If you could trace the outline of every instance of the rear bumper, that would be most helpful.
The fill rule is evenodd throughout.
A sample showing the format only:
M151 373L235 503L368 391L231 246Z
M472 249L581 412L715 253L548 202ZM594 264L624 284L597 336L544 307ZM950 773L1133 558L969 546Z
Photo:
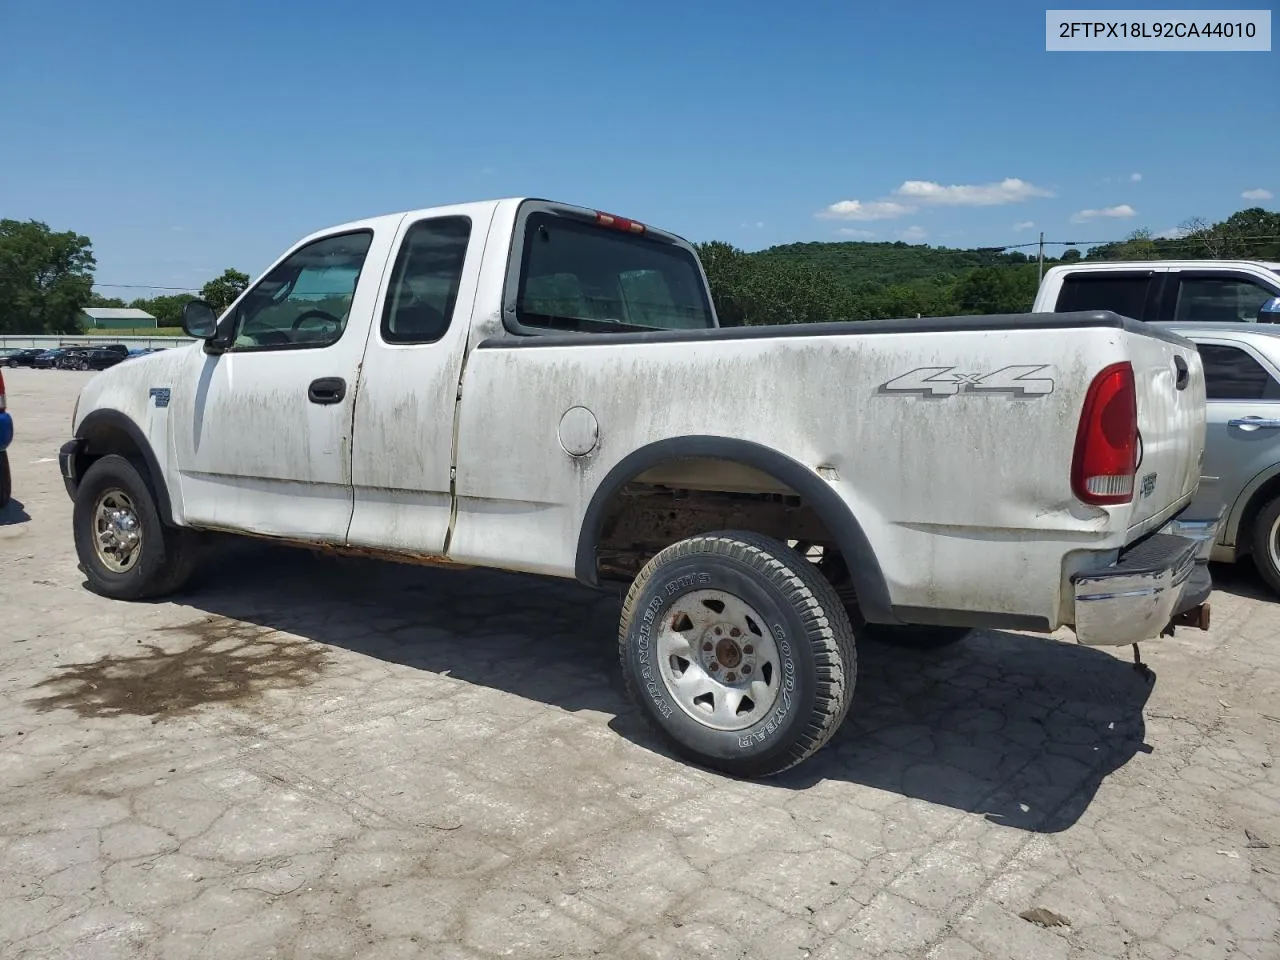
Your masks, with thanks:
M1081 643L1092 645L1127 645L1159 637L1176 618L1205 604L1213 585L1206 565L1222 518L1221 511L1215 517L1199 520L1175 519L1139 543L1121 552L1119 558L1111 566L1078 572L1073 578L1075 623L1074 630Z
M0 451L5 451L13 439L13 423L11 415L6 412L0 412Z

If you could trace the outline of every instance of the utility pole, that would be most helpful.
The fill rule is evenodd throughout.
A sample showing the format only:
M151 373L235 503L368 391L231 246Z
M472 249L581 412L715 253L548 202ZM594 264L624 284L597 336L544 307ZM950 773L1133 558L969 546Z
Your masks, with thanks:
M1038 269L1038 281L1042 281L1043 277L1044 249L1044 233L1042 230L1039 234L1039 246Z

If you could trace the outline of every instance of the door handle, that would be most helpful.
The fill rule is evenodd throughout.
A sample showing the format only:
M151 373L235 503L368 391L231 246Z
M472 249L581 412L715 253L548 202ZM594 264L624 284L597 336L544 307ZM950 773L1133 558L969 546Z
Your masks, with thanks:
M1247 429L1272 428L1280 428L1280 419L1276 419L1256 417L1246 417L1242 418L1236 418L1228 420L1228 426L1233 427L1239 427Z
M1181 391L1185 389L1189 382L1189 368L1183 357L1175 354L1174 358L1175 376L1175 389Z
M311 402L325 405L338 403L345 397L346 385L345 380L339 377L327 377L313 380L308 388L308 398Z

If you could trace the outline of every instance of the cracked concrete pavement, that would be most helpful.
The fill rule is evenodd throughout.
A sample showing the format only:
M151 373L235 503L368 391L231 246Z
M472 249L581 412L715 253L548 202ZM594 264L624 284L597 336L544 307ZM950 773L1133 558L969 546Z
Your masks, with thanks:
M565 583L491 572L451 572L341 559L246 542L216 553L191 589L169 602L123 605L90 595L74 563L68 503L54 463L84 373L5 371L18 433L11 451L16 501L0 517L0 956L16 958L697 957L818 958L1280 958L1280 608L1249 569L1217 568L1212 629L1143 645L1154 685L1132 670L1127 654L1023 634L987 631L944 653L918 654L865 643L851 715L829 748L785 777L761 783L731 781L665 756L623 697L613 657L618 600Z

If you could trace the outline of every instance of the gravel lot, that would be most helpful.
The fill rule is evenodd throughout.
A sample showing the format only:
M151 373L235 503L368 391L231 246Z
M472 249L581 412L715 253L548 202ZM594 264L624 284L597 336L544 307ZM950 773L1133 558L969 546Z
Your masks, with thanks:
M191 589L172 602L126 605L90 595L74 563L68 502L53 459L67 433L74 395L91 374L5 370L17 434L11 453L16 499L0 520L0 957L218 958L477 957L985 958L1280 958L1280 611L1249 569L1217 568L1212 629L1144 645L1154 684L1132 669L1127 650L1092 650L1053 638L992 631L944 653L920 655L862 643L860 680L849 719L828 749L781 780L737 783L670 759L644 731L621 693L613 653L618 601L568 584L506 574L440 572L245 543L216 554Z

